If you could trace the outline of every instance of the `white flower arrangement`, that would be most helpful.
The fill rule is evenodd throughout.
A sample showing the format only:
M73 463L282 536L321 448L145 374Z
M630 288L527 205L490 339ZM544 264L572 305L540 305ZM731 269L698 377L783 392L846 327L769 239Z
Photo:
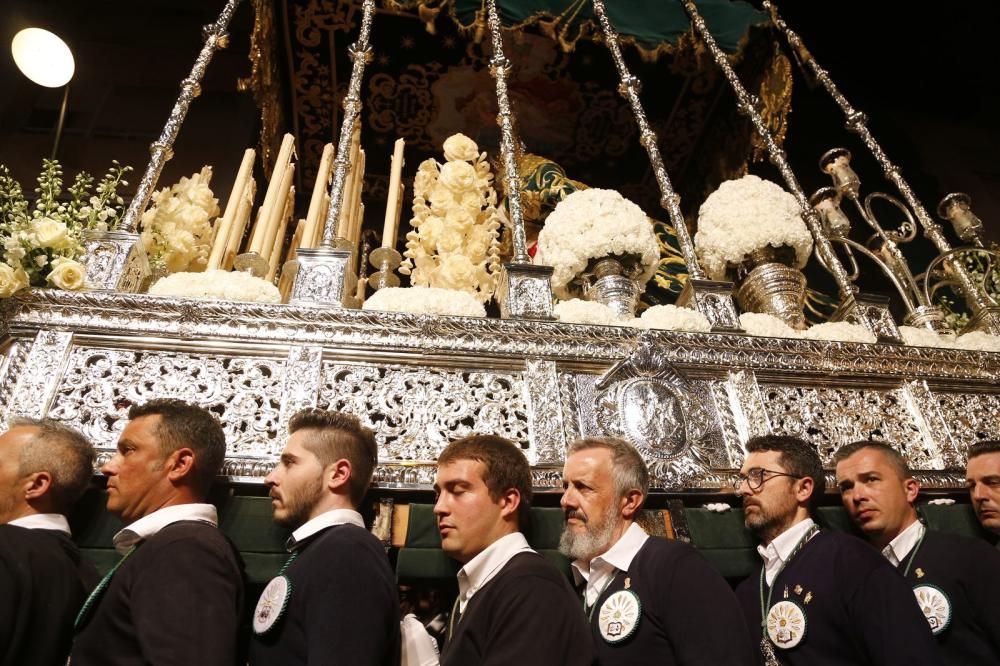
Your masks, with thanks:
M978 331L974 331L957 337L954 343L954 347L965 350L977 351L1000 352L1000 336L996 336Z
M703 508L709 511L717 513L724 513L729 511L733 508L727 503L723 503L707 503L703 505Z
M218 202L209 186L212 175L212 167L206 166L189 178L183 177L173 186L165 188L152 196L152 204L141 217L141 238L154 270L158 269L170 273L203 271L207 264L213 238L212 220L220 214Z
M937 498L928 501L927 504L941 506L948 506L956 504L956 500L949 498Z
M750 253L770 246L777 248L784 246L792 248L795 254L795 269L805 267L812 250L813 242L810 232L800 217L801 211L795 197L776 184L751 174L738 179L723 182L716 191L709 195L700 208L694 242L702 266L711 279L726 279L728 271L742 263Z
M783 321L772 315L764 313L746 312L739 315L739 322L744 331L750 335L764 337L799 338L799 332L789 326Z
M267 303L281 303L281 294L277 287L266 280L241 271L210 270L201 272L177 272L160 279L151 286L148 293L152 295L202 299Z
M378 290L364 302L362 309L368 311L380 311L410 313L414 314L477 317L486 317L486 312L482 303L468 291L429 287L386 287Z
M558 320L565 323L601 325L610 326L629 326L631 322L603 303L578 299L570 299L564 301L560 301L554 305L553 311Z
M935 347L951 347L954 343L954 337L941 335L933 331L923 327L903 326L899 326L899 330L904 343L908 346Z
M802 339L865 343L874 345L877 341L877 337L862 325L845 322L824 322L810 327L798 333Z
M85 172L78 173L71 185L63 192L62 168L56 160L43 160L43 168L37 180L36 199L31 212L21 185L11 175L6 166L0 165L0 250L3 259L0 263L0 298L7 297L28 286L49 286L67 290L79 290L84 286L85 267L76 260L82 251L81 241L85 230L107 230L116 228L123 214L123 198L117 194L118 187L129 184L122 177L132 169L115 163L94 187L95 178Z
M499 231L501 224L490 166L485 152L480 153L476 143L462 134L455 134L444 142L444 165L430 158L421 163L415 176L412 229L407 235L406 249L399 273L410 276L412 286L466 291L484 303L492 297L500 269Z
M667 304L653 306L646 309L635 323L638 327L648 329L660 329L699 332L710 332L711 324L705 315L693 309Z
M639 206L612 190L594 188L575 191L562 200L548 216L538 237L535 263L553 267L552 288L557 297L568 301L576 294L572 283L584 273L592 261L608 257L617 257L626 266L635 266L635 277L643 291L647 281L654 275L659 263L660 251L651 223Z

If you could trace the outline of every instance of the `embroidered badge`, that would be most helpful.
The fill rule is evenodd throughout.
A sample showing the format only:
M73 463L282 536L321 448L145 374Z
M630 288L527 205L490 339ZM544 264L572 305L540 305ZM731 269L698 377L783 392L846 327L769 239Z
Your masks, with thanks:
M262 635L269 631L283 615L291 595L291 582L285 575L279 575L271 580L264 589L255 608L252 623L253 631L258 635Z
M805 636L807 623L804 610L796 602L789 600L783 600L772 606L767 615L767 630L768 636L775 646L781 649L790 649L801 643Z
M949 626L952 614L952 608L948 596L938 587L931 585L921 585L913 588L918 604L926 619L934 635L940 634Z
M639 624L641 615L641 605L638 595L630 590L621 590L609 596L600 609L598 620L598 628L603 639L610 644L618 643L630 637L636 630Z
M918 567L915 571L915 574L918 579L922 579L925 575L925 573L922 569L922 568Z

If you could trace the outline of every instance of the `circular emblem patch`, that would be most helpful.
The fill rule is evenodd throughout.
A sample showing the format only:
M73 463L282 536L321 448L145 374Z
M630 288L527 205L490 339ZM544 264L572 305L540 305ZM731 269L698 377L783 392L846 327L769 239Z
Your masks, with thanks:
M952 610L949 598L940 588L932 585L922 585L914 587L914 593L919 606L925 617L934 635L938 635L949 626L952 614Z
M600 609L598 619L598 627L602 637L607 642L613 644L623 641L632 635L638 627L641 615L641 605L638 595L630 590L621 590L609 596Z
M272 579L264 589L259 599L253 614L252 626L255 633L261 635L269 631L282 616L287 606L291 593L291 582L286 576L281 575Z
M804 610L795 602L788 600L783 600L773 605L767 614L767 634L774 645L781 649L789 649L798 645L805 637L807 624Z

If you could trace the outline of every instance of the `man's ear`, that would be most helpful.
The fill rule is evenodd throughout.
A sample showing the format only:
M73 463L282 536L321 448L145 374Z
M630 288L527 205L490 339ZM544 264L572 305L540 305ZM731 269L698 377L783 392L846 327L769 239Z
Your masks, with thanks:
M911 505L915 503L920 491L920 482L916 479L911 477L904 480L904 489L907 500Z
M620 511L623 518L634 520L636 515L641 507L645 498L639 489L630 489L620 501Z
M796 481L797 485L795 492L796 498L799 503L809 504L811 499L816 492L820 492L818 483L811 477L805 477Z
M170 453L164 463L167 473L168 479L173 483L177 483L184 479L193 472L195 464L195 454L192 448L182 447Z
M52 476L50 472L46 471L39 471L26 476L23 480L24 499L28 502L36 501L44 497L51 487L52 481Z
M519 490L513 487L505 490L499 499L502 518L506 518L511 515L517 513L521 503L521 496Z
M337 460L326 467L324 471L324 483L327 489L336 492L343 492L348 490L344 488L349 482L352 475L352 467L349 460L343 458Z

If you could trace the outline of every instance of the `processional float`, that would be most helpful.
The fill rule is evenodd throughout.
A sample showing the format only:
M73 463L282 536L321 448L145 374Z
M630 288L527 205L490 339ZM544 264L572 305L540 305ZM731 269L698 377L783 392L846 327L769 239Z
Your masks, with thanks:
M996 252L984 246L968 196L952 194L938 208L966 246L954 247L868 131L864 115L853 108L768 1L771 22L830 94L904 199L877 192L864 198L847 149L833 149L820 160L834 185L807 196L774 135L692 0L678 0L781 174L794 217L805 223L800 238L837 285L839 336L801 334L805 280L786 248L767 246L710 274L704 268L642 103L640 83L630 72L604 0L592 0L592 13L607 45L659 189L661 204L675 230L689 278L670 318L704 324L671 327L623 325L634 313L639 273L627 255L596 257L568 284L590 302L605 304L618 326L566 322L553 308L553 266L533 262L528 252L519 183L520 139L508 90L509 72L497 0L486 0L485 9L500 128L499 153L512 255L498 270L494 294L501 318L447 316L358 309L370 260L374 271L366 280L376 292L396 288L402 257L393 244L401 199L398 177L389 189L382 245L361 256L358 210L364 155L358 150L364 70L372 58L376 0L363 0L358 37L349 50L352 68L336 145L326 149L307 215L295 231L292 251L282 253L290 219L291 146L283 144L262 211L244 244L255 189L246 176L255 156L249 150L217 232L209 267L233 267L281 285L286 303L211 301L137 293L151 271L136 229L214 52L227 44L226 29L240 0L229 0L215 23L205 28L205 43L171 113L119 230L91 234L85 242L88 291L27 290L4 302L0 370L0 421L19 414L57 418L86 432L108 457L131 404L161 396L198 402L220 417L228 438L225 473L235 480L260 481L276 460L290 415L307 406L351 411L375 431L379 447L378 485L383 488L426 488L433 480L434 460L450 439L473 432L492 432L518 441L529 458L538 489L558 488L567 443L584 435L614 435L632 441L649 464L655 488L726 492L749 437L770 432L800 434L816 444L825 461L840 444L872 436L898 445L926 487L961 487L965 448L978 438L1000 435L1000 353L975 350L1000 334L1000 310L984 282L969 272L968 256L993 263ZM972 312L965 347L942 335L944 318L933 297L941 287L956 290ZM860 257L874 264L898 293L905 313L901 328L893 318L885 298L859 293ZM915 274L901 249L921 229L941 253L922 274ZM905 222L897 229L885 229L873 211L873 196L904 212ZM845 200L875 234L864 244L851 239ZM740 312L773 316L775 334L747 329L760 320ZM392 167L402 169L401 145Z

